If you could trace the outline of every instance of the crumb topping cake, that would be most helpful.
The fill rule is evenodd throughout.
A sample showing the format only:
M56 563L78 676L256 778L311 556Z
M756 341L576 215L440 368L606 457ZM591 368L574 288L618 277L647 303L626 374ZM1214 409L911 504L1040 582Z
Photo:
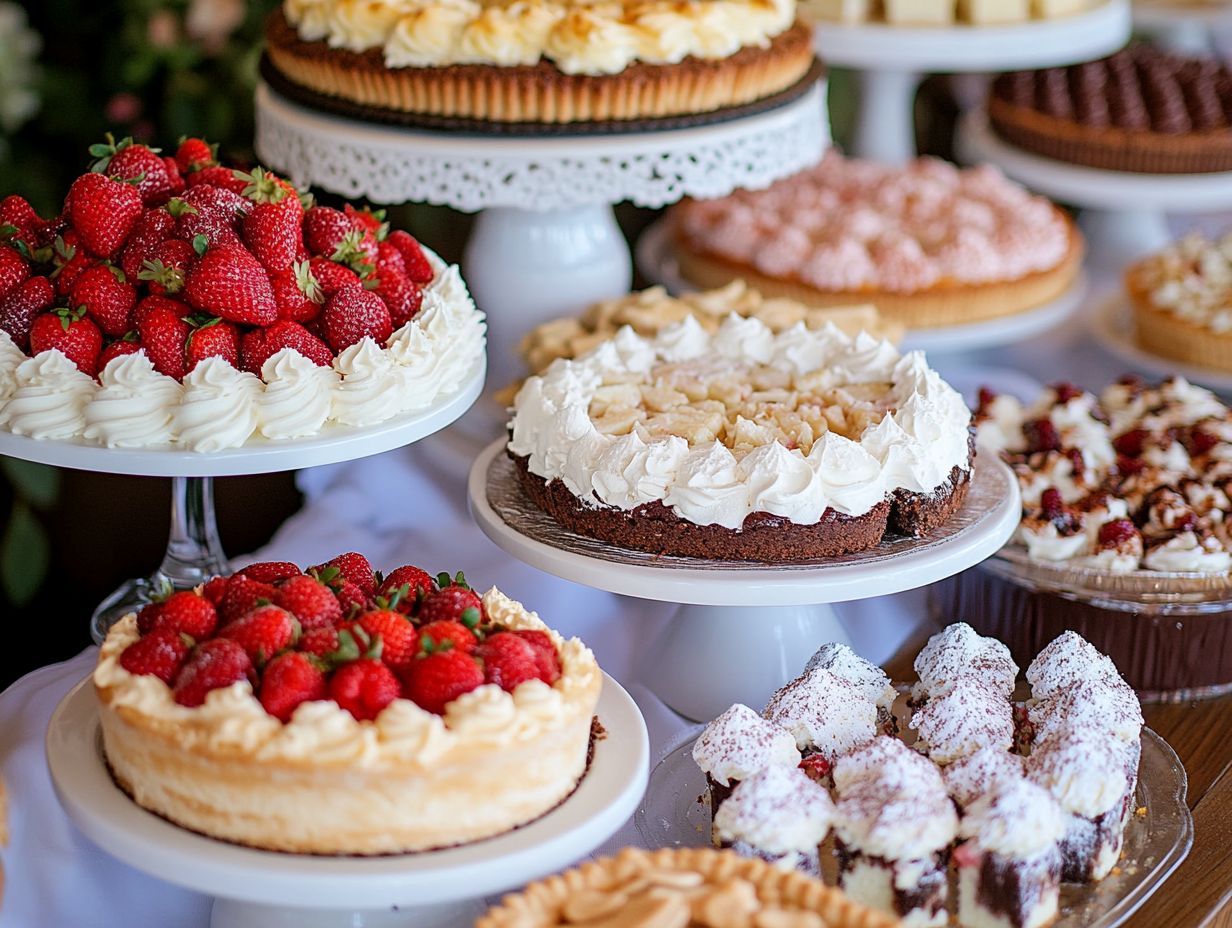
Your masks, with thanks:
M579 360L555 362L544 374L529 378L515 397L508 447L531 499L568 528L624 546L668 554L777 561L830 555L874 547L888 530L919 536L937 527L962 505L972 469L966 405L917 352L902 355L888 343L861 334L852 340L831 326L814 332L799 324L776 335L759 320L731 315L713 335L690 316L648 340L626 328Z
M270 19L266 33L270 62L285 78L314 92L364 106L409 113L508 122L568 122L646 118L707 111L754 101L788 88L805 76L813 61L809 29L797 21L794 0L608 0L598 3L538 0L289 0Z
M416 567L400 568L377 590L369 567L367 592L355 582L355 554L302 574L292 565L261 565L147 607L113 626L102 646L94 676L107 764L117 782L139 805L184 827L225 841L271 850L315 854L376 854L410 852L456 845L499 834L539 817L569 796L585 772L602 676L591 652L578 639L565 640L529 611L494 589L480 597L457 579L437 583ZM344 621L337 597L368 599L375 591L383 601Z
M1182 362L1222 370L1232 370L1232 234L1213 239L1195 232L1130 266L1125 273L1125 282L1132 303L1137 344L1148 352Z
M1025 510L1016 539L1034 561L1069 564L1114 573L1146 571L1223 574L1232 566L1228 486L1232 478L1232 413L1212 393L1175 376L1151 387L1134 376L1108 386L1098 397L1065 383L1050 387L1029 407L1012 397L984 391L977 416L979 444L988 451L1002 454L1018 475Z
M825 645L809 663L811 669L774 695L758 724L749 708L735 705L703 730L694 755L703 771L714 770L714 744L722 742L724 756L752 756L763 766L732 790L720 788L709 775L714 842L783 869L813 871L814 860L802 835L816 841L819 863L834 854L840 886L852 899L888 913L910 926L943 926L954 913L963 928L1042 928L1056 920L1060 883L1103 880L1117 861L1134 806L1142 722L1138 699L1105 656L1076 634L1061 635L1037 655L1026 672L1032 695L1023 704L1012 701L1017 669L1003 645L957 622L931 637L916 663L927 683L908 700L917 707L904 736L870 735L868 721L883 687L863 688L841 680L822 666L849 666L860 679L876 680L876 673L836 645ZM856 718L863 720L842 743L793 737L791 726L799 718ZM951 862L957 875L957 899L949 897ZM778 739L785 747L769 758L764 746ZM790 847L777 839L779 829L794 836ZM743 749L738 742L746 729L753 743Z
M507 896L476 923L476 928L561 928L578 925L593 928L893 928L897 921L846 898L843 893L803 874L784 871L757 859L743 858L729 851L678 848L649 851L630 848L615 856L586 862L573 869L529 885L522 893Z
M888 318L912 328L958 324L1013 313L1048 302L1070 286L1079 268L1083 245L1070 219L1046 199L1033 195L988 165L962 170L938 159L922 158L899 168L848 158L831 149L819 165L758 191L739 191L723 198L681 202L669 213L682 272L698 286L714 286L742 277L765 294L791 297L817 306L870 301Z

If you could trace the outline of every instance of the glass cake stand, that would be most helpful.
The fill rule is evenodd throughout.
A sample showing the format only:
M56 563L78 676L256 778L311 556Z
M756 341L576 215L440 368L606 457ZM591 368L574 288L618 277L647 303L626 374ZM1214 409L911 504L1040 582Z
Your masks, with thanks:
M968 25L907 27L875 22L853 23L815 22L815 46L822 59L832 66L856 69L860 85L860 105L852 153L896 165L915 157L914 100L921 76L926 73L981 73L1068 65L1100 58L1121 48L1130 37L1131 21L1129 0L1107 0L1088 11L1062 18L1001 25L975 26Z
M972 566L1002 547L1017 525L1021 506L1017 484L1007 466L995 459L979 459L965 505L942 528L923 539L889 538L873 551L812 562L775 565L661 556L621 548L565 530L530 501L522 490L502 439L480 454L469 473L468 494L472 514L486 535L512 556L557 576L610 592L681 605L660 639L647 648L641 661L642 675L654 692L678 713L695 720L711 719L737 701L760 706L772 691L796 675L809 655L827 641L848 640L831 605L919 588Z
M562 868L594 850L625 824L644 794L649 763L648 731L634 700L607 675L596 712L609 736L595 741L592 763L575 792L542 818L500 836L462 846L413 854L364 857L296 855L243 847L193 833L141 808L112 781L103 753L96 697L89 677L68 693L51 718L46 739L47 760L56 794L66 812L85 836L112 856L152 876L215 897L210 928L450 928L471 923L484 906L483 897L508 890Z
M1232 172L1201 174L1151 174L1111 171L1063 162L1026 151L1001 140L991 129L985 112L977 109L964 116L959 133L959 149L966 161L988 161L1000 167L1008 176L1057 201L1083 208L1078 221L1087 237L1092 263L1120 271L1128 261L1165 247L1174 237L1166 222L1167 214L1203 213L1232 207Z
M1043 334L1063 324L1084 304L1090 289L1087 276L1080 273L1064 294L1044 304L1006 316L964 324L909 330L899 347L903 350L923 350L930 356L953 354L1018 343ZM661 285L675 295L697 290L681 273L674 253L667 221L660 218L645 230L636 243L635 254L638 269L647 280Z
M124 449L100 447L81 440L40 440L0 430L0 454L59 467L112 474L172 478L171 526L166 552L159 568L150 577L127 580L98 606L91 619L91 634L98 644L115 621L143 604L169 584L174 589L188 589L229 570L217 530L213 500L213 478L287 471L357 459L409 445L444 428L464 414L482 393L487 363L482 357L455 390L437 400L430 408L360 429L330 423L314 437L274 442L254 436L241 447L209 453L168 449Z
M1163 883L1186 858L1193 844L1193 820L1186 801L1187 779L1183 765L1169 744L1150 729L1143 730L1136 803L1146 814L1132 816L1125 834L1124 853L1116 871L1100 883L1089 885L1063 884L1060 916L1051 928L1113 928L1127 920ZM644 842L650 847L710 847L711 814L706 777L691 757L692 746L701 730L700 725L683 734L654 768L644 802L636 812L635 823Z

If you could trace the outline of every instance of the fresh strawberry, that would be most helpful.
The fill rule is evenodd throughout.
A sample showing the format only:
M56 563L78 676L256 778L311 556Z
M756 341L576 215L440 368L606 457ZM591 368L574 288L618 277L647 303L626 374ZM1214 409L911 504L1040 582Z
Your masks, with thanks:
M327 258L320 257L311 259L310 263L310 270L320 289L322 296L327 299L337 293L349 288L362 288L362 282L357 274L349 268L331 261Z
M129 137L118 142L108 133L107 142L90 146L90 153L97 159L92 166L92 171L134 184L146 206L156 206L166 202L174 186L173 180L163 159L156 150L135 142Z
M210 167L217 165L216 145L212 145L199 138L190 137L182 140L177 148L174 158L181 173L186 175Z
M269 272L290 270L300 248L302 236L301 225L303 210L296 191L289 183L257 167L248 177L249 181L242 195L254 204L242 222L242 233L244 241L253 254Z
M332 349L339 353L366 337L370 337L380 345L384 345L392 333L392 318L389 310L379 296L361 288L349 288L335 294L327 300L322 317L327 341Z
M231 321L253 325L268 325L277 320L277 309L266 272L259 262L242 246L222 245L209 248L198 260L187 275L183 293L188 302L196 308Z
M16 287L29 278L31 270L29 262L13 248L0 246L0 303L12 292Z
M202 590L203 597L219 608L226 591L229 578L218 576L212 578L203 585Z
M122 337L113 340L104 347L98 359L98 368L100 372L104 371L109 363L116 358L138 353L143 350L136 330L125 333Z
M239 573L229 578L219 608L219 613L223 622L229 623L241 617L261 605L275 602L277 595L277 588L270 584L248 578Z
M333 592L326 586L311 576L299 575L285 580L278 588L273 601L279 606L296 616L304 630L308 631L323 627L330 627L342 621L342 609Z
M301 652L291 651L275 657L265 668L261 679L258 698L266 712L283 722L288 722L298 706L305 702L327 699L328 691L324 671L312 657Z
M153 631L127 646L118 658L122 668L135 675L153 675L169 685L173 682L183 666L193 646L190 639L168 627Z
M275 605L263 605L256 608L222 627L216 635L221 638L228 638L240 644L256 666L260 667L269 659L293 644L300 632L300 626L296 618L288 611Z
M251 330L244 335L241 346L242 369L260 376L262 367L269 358L284 348L291 348L319 366L328 367L332 364L333 355L328 346L301 324L287 320L279 320L266 328Z
M353 621L342 621L336 625L316 628L304 631L296 645L296 649L317 656L328 666L333 667L364 657L374 657L372 643L365 632Z
M44 351L54 349L59 350L84 373L92 377L97 375L99 357L102 350L102 334L96 324L87 317L84 307L74 310L63 308L38 316L32 325L29 338L31 354L36 355Z
M376 266L376 276L381 278L390 273L406 276L406 266L400 251L390 242L386 240L378 242L378 248Z
M483 671L473 657L460 650L447 649L414 660L403 674L403 694L425 710L439 715L444 713L447 704L485 683Z
M229 639L217 638L200 643L193 651L175 679L173 691L176 702L184 706L193 707L202 705L211 691L229 686L244 679L255 684L256 676L251 660L239 644Z
M348 203L343 206L343 213L351 222L353 227L373 236L379 241L384 239L388 232L388 225L385 221L385 210L373 210L367 207L357 208Z
M442 620L428 623L419 630L420 648L427 653L450 648L469 653L473 652L478 644L478 640L473 630L458 622Z
M538 671L538 678L550 686L559 679L561 673L560 657L555 644L551 637L546 631L534 629L522 629L511 632L532 647L535 652Z
M1132 521L1128 519L1113 519L1101 526L1098 533L1098 542L1101 547L1108 548L1116 547L1132 539L1140 533Z
M1061 446L1059 435L1054 424L1049 418L1043 417L1029 420L1023 424L1023 433L1026 440L1028 452L1055 451L1060 450Z
M325 562L310 569L321 576L322 582L329 584L337 577L343 578L358 586L365 596L372 597L376 591L376 582L374 572L368 559L358 552L346 552L336 556ZM331 574L329 567L334 569Z
M356 230L355 222L342 211L322 206L314 206L304 213L302 227L304 242L310 254L328 256L334 253L346 235Z
M418 613L419 620L425 623L437 621L456 621L472 627L483 620L483 604L478 594L467 585L463 574L459 573L453 580L446 574L442 574L437 580L438 590L425 598Z
M414 318L422 305L423 293L419 286L411 281L404 275L387 273L378 278L378 285L374 292L384 302L390 313L392 329L397 330Z
M217 186L205 184L190 188L182 197L174 198L168 202L168 210L176 219L176 237L195 244L203 235L206 245L240 245L239 222L252 205L236 192Z
M1221 439L1216 435L1197 426L1193 426L1183 435L1182 440L1189 454L1193 457L1199 457L1209 452L1221 443Z
M1130 457L1139 457L1143 453L1149 433L1142 429L1131 429L1117 436L1112 442L1114 448L1118 454Z
M329 682L329 696L342 708L350 712L359 721L375 719L388 704L401 695L401 685L392 671L380 661L372 658L363 658L346 664L335 671Z
M163 242L172 237L177 227L176 219L163 207L145 211L132 230L121 256L120 265L130 280L136 280L146 261L154 259L154 249Z
M99 174L90 173L80 176L70 187L65 204L65 214L86 249L100 258L110 258L117 254L142 215L143 207L141 195L134 185Z
M151 293L155 295L176 295L183 289L188 271L198 256L192 244L179 239L169 239L154 246L150 251L150 255L138 273L138 279L147 283Z
M137 624L139 633L144 636L150 633L154 628L158 618L162 611L163 601L161 596L144 605L137 613Z
M331 583L334 594L338 601L344 618L350 619L371 607L372 603L372 597L368 596L358 585L347 579L340 577Z
M406 274L412 282L423 285L434 280L435 274L420 244L407 232L400 230L390 232L386 240L398 250L403 259Z
M47 277L39 276L29 278L13 288L0 304L0 329L8 333L16 345L24 350L28 347L31 331L35 321L43 312L53 306L56 296L54 287Z
M405 669L415 657L419 650L419 637L414 627L408 619L400 613L389 609L379 609L365 612L359 615L357 621L374 643L379 639L381 643L380 658L384 663L395 670Z
M389 600L399 591L405 589L400 597L396 608L403 613L413 612L426 596L436 591L436 585L432 576L420 568L410 565L406 565L397 568L381 580L378 595Z
M373 236L359 229L351 229L340 241L335 249L328 255L331 261L348 267L363 280L367 280L375 273L379 250L379 244Z
M235 326L216 317L195 314L187 319L192 328L186 340L186 371L191 372L200 361L210 357L220 357L237 370L240 370L240 336Z
M279 319L302 322L316 318L321 313L325 298L324 294L312 273L310 264L306 261L296 261L289 270L271 272L270 279L278 311Z
M197 592L188 590L171 593L161 604L162 607L153 623L154 629L165 628L186 634L199 641L209 638L214 632L218 624L218 616L214 605Z
M246 566L236 571L237 574L241 574L247 578L265 583L275 584L293 577L299 576L303 573L295 563L288 562L269 561L271 562L257 562Z
M105 334L114 337L121 336L132 328L132 312L137 302L137 291L120 268L109 265L94 265L81 272L73 283L70 298L70 306L83 308Z
M181 381L187 372L185 348L191 327L185 318L189 313L188 307L171 298L152 296L141 301L133 312L142 346L156 371Z
M162 158L168 176L168 186L165 199L181 195L186 189L186 183L177 163L173 157L166 156Z
M0 202L0 237L23 240L30 244L30 239L44 222L27 200L22 196L14 194L4 197Z
M63 235L56 238L52 247L52 262L54 269L50 275L55 284L57 295L68 297L77 277L88 268L94 266L95 262L80 243L80 238L75 231L69 229Z
M186 177L187 186L191 190L201 186L214 186L240 195L247 185L247 181L241 172L229 167L214 165L189 173Z
M500 632L485 639L474 651L483 664L485 682L494 684L510 692L523 682L539 678L539 661L535 649L528 642L510 632Z
M821 755L815 754L805 758L799 763L798 768L813 781L827 787L831 782L831 776L833 768L833 763Z

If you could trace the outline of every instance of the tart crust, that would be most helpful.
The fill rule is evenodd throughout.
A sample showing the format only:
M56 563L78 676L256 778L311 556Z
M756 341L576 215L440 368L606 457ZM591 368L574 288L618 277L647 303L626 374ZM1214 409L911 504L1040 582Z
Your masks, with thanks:
M1147 131L1129 131L1115 127L1093 127L1014 104L994 96L987 101L990 125L999 136L1019 148L1060 161L1108 170L1141 173L1173 174L1222 172L1232 170L1232 131L1227 129L1183 134L1169 134Z
M1136 345L1149 353L1185 363L1232 373L1232 334L1217 332L1207 326L1200 325L1156 305L1145 287L1131 273L1125 278L1133 309Z
M1080 271L1084 249L1083 238L1067 215L1058 209L1057 213L1065 218L1069 232L1069 243L1065 256L1056 267L1017 279L979 284L947 282L914 293L896 293L872 289L823 291L794 278L768 276L747 263L735 261L701 249L675 223L672 232L680 272L692 283L703 288L714 288L740 278L765 295L791 298L810 305L826 307L872 302L884 318L911 328L926 328L962 324L1007 316L1042 305L1066 292Z
M136 635L136 616L127 616L113 628L103 646L95 679L106 761L117 784L141 806L187 829L229 842L275 851L331 855L372 855L418 851L461 844L507 832L548 812L571 794L585 772L602 676L589 651L571 640L562 647L562 677L553 688L560 696L558 711L549 711L542 700L527 708L516 694L470 693L448 706L445 725L408 702L412 724L395 733L384 717L406 700L397 700L374 722L357 722L332 703L305 703L286 727L262 713L246 681L211 693L204 706L189 710L174 703L169 688L155 677L135 677L118 666L117 656ZM516 607L502 625L547 629L533 614ZM466 725L455 726L451 709L469 697L478 697ZM318 712L310 721L300 719L306 708ZM536 680L522 687L545 687ZM492 704L504 701L506 713Z
M505 897L502 902L479 919L475 928L551 928L568 924L634 928L656 928L663 924L641 905L642 899L654 903L671 893L690 904L698 917L688 923L708 926L745 924L772 925L794 928L817 924L817 915L827 928L892 928L898 920L849 900L842 892L798 872L782 870L758 859L744 858L732 852L698 848L683 848L648 851L629 847L616 856L587 862L569 871L530 884L523 892ZM761 910L778 910L761 921L756 914L741 923L729 897L738 881L752 885ZM628 889L640 885L640 892ZM585 917L593 911L598 917Z
M303 42L279 9L267 21L266 34L270 63L287 79L311 91L366 106L417 114L504 122L565 123L644 119L707 112L757 101L791 87L805 76L814 63L810 28L799 20L764 48L746 47L727 58L715 60L688 58L674 65L655 65L635 62L614 75L568 75L546 60L527 66L464 65L418 68L388 68L379 48L359 53L330 47L325 41Z

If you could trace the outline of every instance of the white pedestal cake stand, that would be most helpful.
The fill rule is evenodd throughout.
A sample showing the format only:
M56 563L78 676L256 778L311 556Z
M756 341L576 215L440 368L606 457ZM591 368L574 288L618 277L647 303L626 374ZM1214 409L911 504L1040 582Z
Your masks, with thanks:
M991 555L1010 537L1021 515L1018 486L1010 470L997 460L980 458L965 506L945 526L925 539L892 539L870 552L806 564L773 565L658 556L620 548L564 530L524 495L502 439L489 446L474 462L467 485L471 511L481 529L506 552L539 569L588 586L635 597L683 604L661 637L647 649L641 664L645 681L669 706L690 719L709 720L737 701L756 706L801 669L807 659L823 642L847 639L830 605L918 588L964 570Z
M486 364L482 358L455 391L441 398L425 410L398 417L374 426L358 428L330 425L311 438L272 442L254 435L243 447L208 453L180 450L104 448L81 440L69 441L40 440L0 431L0 454L65 468L131 476L168 477L172 479L171 527L166 553L158 570L152 576L127 581L101 603L92 616L91 631L95 641L101 643L109 626L169 584L174 589L191 588L213 576L229 572L218 534L213 503L212 478L287 471L358 459L411 444L446 427L466 412L483 392Z
M1166 246L1173 238L1165 218L1168 213L1202 213L1232 207L1232 172L1203 174L1145 174L1111 171L1066 163L1027 152L1002 140L993 132L983 111L972 111L963 120L959 145L965 160L993 162L1010 177L1053 199L1083 208L1079 220L1090 246L1092 264L1119 269L1128 261Z
M501 836L463 846L416 854L373 857L310 856L269 852L221 842L183 829L137 806L112 780L102 755L96 697L89 677L66 696L51 719L46 738L48 764L56 793L66 812L85 836L119 860L160 879L215 897L211 928L453 928L471 923L485 896L511 889L559 869L590 853L629 820L644 792L648 777L649 751L647 728L634 701L613 679L606 677L596 713L609 736L595 742L591 766L575 792L560 805L536 821Z
M860 107L852 153L895 165L915 157L914 98L923 73L973 73L1060 66L1096 59L1121 48L1129 38L1131 25L1129 0L1107 0L1085 13L1053 20L1039 20L1009 25L928 27L903 27L874 22L848 24L821 21L815 24L815 49L827 64L857 70L861 89Z
M823 107L824 81L793 101L764 112L691 128L611 134L505 137L384 126L326 114L288 101L264 84L256 94L256 150L260 158L298 182L378 203L428 202L480 214L463 259L466 280L479 306L487 313L494 387L503 386L523 373L514 349L523 334L539 324L579 310L593 302L627 293L632 281L631 255L610 207L626 199L645 207L660 207L686 196L717 197L739 187L759 188L817 162L830 140Z
M1216 51L1212 30L1221 25L1226 25L1232 17L1232 5L1225 3L1188 3L1154 2L1150 0L1134 0L1132 13L1134 29L1150 37L1154 43L1172 52L1187 55L1211 55Z
M1080 274L1069 290L1055 299L1025 311L994 319L949 326L910 330L906 334L900 347L904 350L922 350L933 356L971 352L981 349L1019 343L1053 329L1068 319L1085 302L1089 289L1089 282L1085 274ZM680 272L678 262L674 254L666 221L661 219L652 224L642 234L634 247L638 270L649 280L662 285L675 295L697 290Z

